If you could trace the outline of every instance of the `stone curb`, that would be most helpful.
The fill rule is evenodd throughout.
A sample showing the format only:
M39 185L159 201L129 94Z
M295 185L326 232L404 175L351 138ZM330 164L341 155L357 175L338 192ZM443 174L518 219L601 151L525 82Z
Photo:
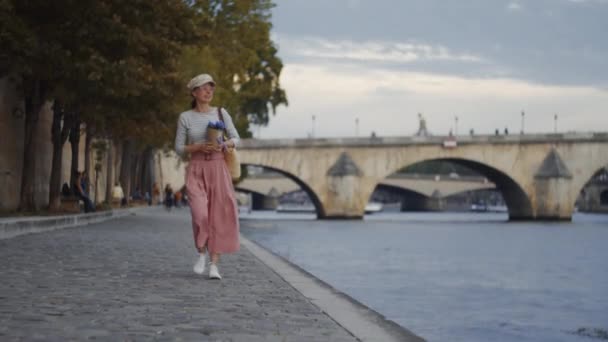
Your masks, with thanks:
M421 342L425 340L351 297L338 290L296 265L241 235L241 244L260 260L328 316L358 339L365 342L369 341L388 342L392 341L415 342Z
M78 214L55 216L14 218L4 219L0 220L0 239L7 239L26 234L45 232L66 228L80 226L97 223L112 219L126 216L134 213L138 211L147 209L150 207L139 207L135 208L117 209L107 211L85 214Z

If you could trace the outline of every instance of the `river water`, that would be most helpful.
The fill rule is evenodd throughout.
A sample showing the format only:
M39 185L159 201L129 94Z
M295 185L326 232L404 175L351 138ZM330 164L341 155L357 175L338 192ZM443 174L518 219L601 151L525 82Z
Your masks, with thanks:
M506 214L469 213L381 213L368 216L362 221L317 221L310 215L293 215L257 212L242 216L241 232L247 237L291 261L333 286L429 341L601 341L608 330L608 215L576 214L572 223L508 223Z

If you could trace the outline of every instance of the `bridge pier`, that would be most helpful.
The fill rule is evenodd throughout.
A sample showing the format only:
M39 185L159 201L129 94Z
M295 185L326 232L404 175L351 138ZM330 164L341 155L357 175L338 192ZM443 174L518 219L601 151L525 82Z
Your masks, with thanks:
M424 206L426 211L441 211L445 210L446 204L446 200L439 191L436 190L431 196L431 197L425 199L425 204Z
M558 220L571 221L573 212L573 204L577 195L571 192L570 180L561 178L554 178L545 180L538 180L535 185L536 199L535 215L534 219L539 220Z
M364 177L358 165L352 159L348 153L342 152L336 161L326 173L326 188L321 197L321 204L324 210L319 214L319 218L326 219L360 219L364 216L367 203L378 180Z
M578 195L578 189L574 190L572 182L572 174L555 148L552 148L543 161L540 167L534 176L534 194L531 196L535 214L535 219L540 220L571 220L573 212L573 205Z
M333 177L328 177L328 183L326 195L322 196L321 203L324 206L318 218L327 219L360 219L364 216L366 204L370 194L368 194L366 198L362 191L361 183L358 176L349 175L345 176Z

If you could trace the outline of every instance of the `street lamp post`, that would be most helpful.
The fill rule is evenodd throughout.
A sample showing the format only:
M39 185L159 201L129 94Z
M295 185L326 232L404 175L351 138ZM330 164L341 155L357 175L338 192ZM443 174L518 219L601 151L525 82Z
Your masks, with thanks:
M455 116L455 123L454 136L458 136L458 120L459 120L458 116Z
M554 133L557 133L557 126L558 116L556 113L554 116Z
M524 132L524 123L525 117L525 113L522 109L521 114L521 133L523 136Z
M314 138L315 136L315 122L316 116L314 115L312 115L312 123L311 138Z
M356 128L355 132L355 136L358 137L359 133L359 119L358 116L355 120L355 124Z

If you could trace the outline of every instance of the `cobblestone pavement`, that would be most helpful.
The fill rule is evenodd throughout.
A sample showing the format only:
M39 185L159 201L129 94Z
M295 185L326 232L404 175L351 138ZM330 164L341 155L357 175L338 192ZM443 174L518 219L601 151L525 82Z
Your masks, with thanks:
M192 266L197 257L193 245L189 214L186 208L168 213L160 209L84 227L72 228L45 233L26 235L0 241L0 341L23 340L66 341L72 340L121 341L159 340L169 341L357 341L354 337L308 301L243 247L239 253L223 256L219 266L224 280L211 280L193 273Z

